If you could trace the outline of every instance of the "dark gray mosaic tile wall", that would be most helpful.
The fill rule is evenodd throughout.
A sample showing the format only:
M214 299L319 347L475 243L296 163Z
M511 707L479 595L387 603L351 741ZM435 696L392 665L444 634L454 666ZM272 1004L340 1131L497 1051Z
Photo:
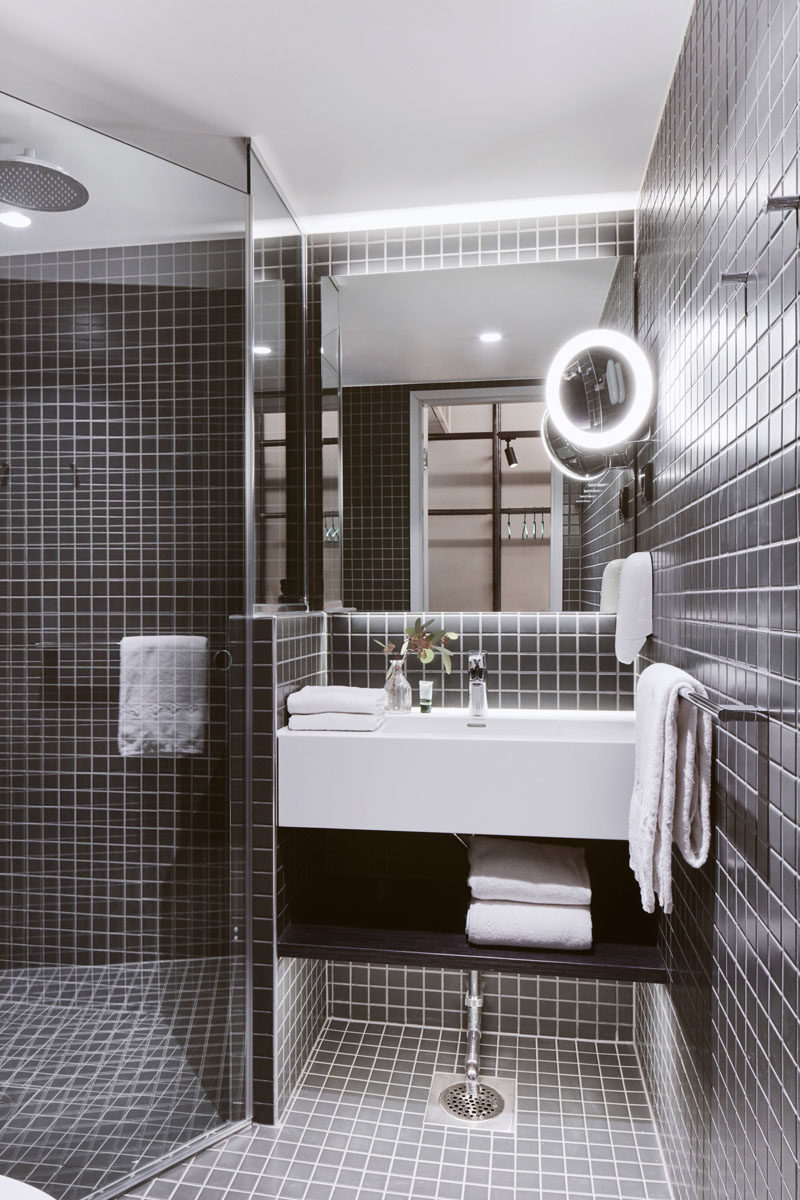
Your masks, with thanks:
M325 663L324 615L320 614L279 614L253 618L252 876L253 900L253 1111L255 1120L270 1125L279 1115L324 1017L324 964L276 960L276 934L285 922L287 881L303 870L302 849L289 831L282 831L280 843L276 836L276 731L286 723L286 696L306 684L324 682ZM231 622L242 645L244 622L239 617Z
M307 446L310 485L308 494L309 596L312 609L324 607L322 548L317 532L323 527L322 481L322 385L320 364L321 324L320 280L326 276L445 269L632 255L634 239L633 212L626 211L456 225L413 227L310 236L308 240L308 342L307 365L308 417ZM363 565L349 580L350 587L365 585L365 599L356 601L355 607L401 607L408 602L400 593L379 601L376 594L386 590L379 578L377 584L368 583ZM379 496L372 496L363 482L358 484L360 506L366 512L371 506L384 530L398 522L397 511L383 512ZM387 442L386 427L376 425L363 431L363 442L374 450ZM394 562L394 551L405 547L390 540L388 554L397 588L406 588L407 581ZM388 558L368 521L365 528L370 549L379 551L381 567ZM407 457L401 429L391 427L397 458ZM366 483L379 484L382 472L370 468ZM395 405L401 402L393 387L386 403ZM381 460L389 453L388 446L380 450ZM365 406L360 415L369 416Z
M791 1200L798 1195L798 1062L800 995L798 889L800 789L798 785L798 451L798 338L800 269L796 215L764 215L767 196L800 193L800 15L796 4L770 0L702 0L693 15L646 176L639 227L639 336L657 367L658 393L650 455L655 467L655 502L641 513L639 547L654 552L656 630L646 658L677 663L700 678L714 698L761 705L770 711L768 788L758 788L757 747L746 726L721 728L717 742L714 854L707 869L692 872L675 857L675 913L661 922L661 942L673 977L668 996L676 1024L648 1015L652 1092L662 1131L683 1127L692 1135L675 1180L681 1197ZM751 271L747 295L720 283L723 271Z
M634 984L608 981L529 977L509 973L481 972L483 1032L629 1042L633 1040ZM332 962L327 964L327 1004L329 1017L463 1030L465 1024L465 997L469 975L461 970Z
M242 411L244 384L244 244L240 239L19 256L0 260L0 459L4 464L0 494L0 925L2 929L2 1107L0 1169L63 1200L75 1200L97 1189L118 1187L129 1174L244 1115L244 944L233 937L243 893L231 880L235 853L228 800L228 710L224 655L227 613L242 606ZM137 633L206 635L212 652L206 753L188 758L121 758L118 751L119 639Z
M187 633L207 635L213 651L226 645L226 615L242 603L241 411L243 390L244 250L239 240L33 255L0 260L0 386L3 395L2 456L6 464L0 521L3 685L0 718L3 804L0 899L8 965L100 964L229 947L226 682L223 671L211 670L208 753L186 759L121 759L116 744L119 639L127 633Z
M619 663L614 652L615 617L593 613L502 613L430 613L437 626L458 634L451 676L436 664L423 670L415 659L407 663L407 675L414 688L422 676L435 679L434 704L462 708L468 703L467 657L470 651L482 649L487 657L487 683L490 705L504 708L631 709L633 702L633 668ZM376 642L393 641L399 648L405 625L412 623L417 614L392 613L330 614L328 618L329 648L329 675L332 682L358 686L383 687L387 660Z
M277 965L275 996L276 1059L275 1076L275 1111L278 1120L281 1116L326 1017L325 964L319 960L279 959ZM287 723L286 699L290 693L307 684L325 683L326 677L325 616L321 613L275 617L275 701L276 723L278 729ZM308 865L303 860L303 840L291 837L304 831L282 830L277 846L276 903L276 933L287 923L287 891L293 879L301 878Z

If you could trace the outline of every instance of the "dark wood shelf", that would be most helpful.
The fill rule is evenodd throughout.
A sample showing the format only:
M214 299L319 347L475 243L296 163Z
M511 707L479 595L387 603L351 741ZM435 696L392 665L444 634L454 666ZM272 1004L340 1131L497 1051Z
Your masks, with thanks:
M438 967L456 969L481 969L535 975L667 983L668 976L660 951L653 945L597 943L592 951L584 953L526 950L497 947L474 947L467 942L463 933L403 930L385 930L332 925L291 924L278 941L278 956Z

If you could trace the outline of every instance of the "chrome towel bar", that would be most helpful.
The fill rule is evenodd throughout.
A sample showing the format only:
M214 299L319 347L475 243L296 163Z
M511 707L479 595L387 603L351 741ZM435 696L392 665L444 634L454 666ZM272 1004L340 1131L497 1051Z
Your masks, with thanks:
M708 698L694 691L682 691L680 695L696 707L722 723L745 722L767 722L770 715L765 711L745 706L731 705L718 705Z

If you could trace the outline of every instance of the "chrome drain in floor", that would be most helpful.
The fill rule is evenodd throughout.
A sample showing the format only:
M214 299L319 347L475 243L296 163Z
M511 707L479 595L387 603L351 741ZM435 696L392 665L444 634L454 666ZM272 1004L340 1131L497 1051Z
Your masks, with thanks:
M439 1098L439 1104L445 1112L465 1122L479 1122L491 1120L503 1112L505 1105L503 1098L495 1089L480 1082L473 1084L464 1081L451 1085L443 1090Z
M472 1092L463 1075L436 1073L433 1078L425 1118L426 1123L456 1126L463 1128L471 1126L495 1132L513 1132L515 1125L516 1093L515 1080L483 1077L479 1080L476 1091Z

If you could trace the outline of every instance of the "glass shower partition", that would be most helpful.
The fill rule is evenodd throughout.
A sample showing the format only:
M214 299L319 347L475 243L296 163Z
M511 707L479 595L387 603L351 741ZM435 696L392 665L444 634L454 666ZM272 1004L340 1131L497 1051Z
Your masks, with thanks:
M89 190L85 206L64 212L27 211L26 227L0 226L0 675L0 1175L27 1182L59 1200L111 1196L128 1183L236 1128L247 1116L244 810L229 791L228 619L245 604L244 435L247 198L245 194L4 95L0 100L6 150L34 146L41 159L60 163ZM140 635L205 638L206 660L196 679L203 730L193 744L165 741L122 755L118 738L121 638Z

